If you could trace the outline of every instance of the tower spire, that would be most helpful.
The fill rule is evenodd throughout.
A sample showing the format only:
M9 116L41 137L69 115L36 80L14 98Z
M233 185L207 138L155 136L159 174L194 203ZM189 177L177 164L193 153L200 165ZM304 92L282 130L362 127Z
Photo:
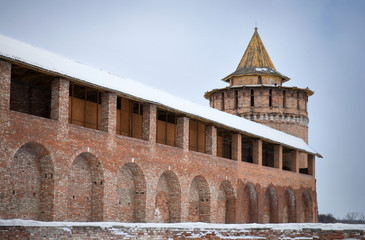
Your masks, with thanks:
M255 31L251 39L241 60L236 70L242 69L243 68L268 68L276 70L264 45L258 33L258 29L256 26L254 29Z
M254 29L254 33L240 61L235 71L223 79L223 81L229 82L231 78L235 76L254 75L275 75L280 77L284 82L289 80L288 76L283 75L277 71L273 63L272 62L270 57L259 35L257 25Z

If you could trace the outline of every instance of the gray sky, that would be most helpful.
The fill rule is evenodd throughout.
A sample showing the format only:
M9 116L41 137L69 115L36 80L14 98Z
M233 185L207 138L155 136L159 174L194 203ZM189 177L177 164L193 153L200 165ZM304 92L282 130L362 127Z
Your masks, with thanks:
M331 213L336 217L342 218L349 211L365 212L365 158L363 153L365 129L364 85L365 27L365 1L234 1L230 0L222 1L205 0L181 1L69 1L32 1L0 0L0 34L5 35L81 62L99 68L133 79L201 104L208 105L202 94L208 90L225 86L221 79L235 70L253 33L256 21L263 42L277 70L292 78L285 86L308 87L316 92L309 100L309 144L325 157L316 161L317 190L320 213Z

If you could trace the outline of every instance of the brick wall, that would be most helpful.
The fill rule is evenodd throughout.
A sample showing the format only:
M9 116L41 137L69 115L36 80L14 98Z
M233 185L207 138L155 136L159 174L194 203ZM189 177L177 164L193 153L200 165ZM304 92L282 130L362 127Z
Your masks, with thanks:
M364 239L365 233L363 226L356 227L348 226L348 231L345 225L340 227L344 229L329 229L327 228L321 229L321 225L303 226L296 226L296 225L278 228L279 227L244 225L234 227L228 226L226 228L211 226L183 227L185 226L168 226L164 225L151 227L141 225L137 226L122 226L110 224L105 226L97 225L99 224L89 226L77 225L76 224L69 226L53 226L45 227L36 226L32 227L14 226L0 226L0 238L12 240L33 239L89 239L91 235L94 239L141 239L145 240L166 239L193 239L197 240L204 239L212 240L225 239L265 239L269 240L290 239L314 239L329 240L352 239Z
M206 153L188 151L189 123L187 118L178 119L178 147L156 143L156 105L146 103L143 108L143 140L115 134L116 95L112 93L103 93L102 102L102 131L74 125L68 123L68 81L63 79L52 80L52 91L50 101L51 119L11 110L9 112L10 68L5 63L0 61L0 96L2 125L0 135L0 218L19 218L43 220L150 222L169 222L192 221L219 222L249 222L284 221L284 205L286 192L289 188L293 192L296 214L289 220L294 222L307 221L314 222L317 218L317 205L314 176L299 173L298 168L291 172L276 168L262 166L260 150L262 140L255 140L254 153L255 164L217 157L217 127L206 125ZM270 197L265 197L268 190ZM234 135L237 141L239 135ZM298 162L298 156L294 160Z
M210 98L210 106L228 113L234 114L256 122L261 123L273 128L301 138L308 142L308 122L309 122L307 110L307 93L303 90L298 89L294 90L289 88L283 88L279 86L264 86L260 87L250 87L226 89L218 90L213 93ZM254 107L251 106L251 90L254 90ZM270 89L272 90L271 97L271 108L269 105L270 93ZM283 99L285 90L285 104ZM256 85L257 83L252 84Z

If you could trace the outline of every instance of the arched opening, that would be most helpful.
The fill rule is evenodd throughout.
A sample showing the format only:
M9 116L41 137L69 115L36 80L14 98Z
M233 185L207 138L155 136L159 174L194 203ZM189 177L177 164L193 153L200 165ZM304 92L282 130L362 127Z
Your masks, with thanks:
M291 189L287 189L285 193L285 198L283 208L283 223L295 223L296 221L296 203L295 196L292 190Z
M11 218L31 219L36 220L51 221L53 218L54 182L54 167L49 152L42 144L31 142L22 146L15 154L11 165L10 176L11 185L9 194L10 198L9 214Z
M102 167L100 162L93 154L84 152L78 155L73 162L69 179L68 190L68 214L69 220L76 221L103 221L103 208L104 180Z
M117 217L118 221L125 222L144 222L146 215L146 183L145 178L143 172L137 164L133 163L128 163L123 165L118 175L117 184Z
M190 186L189 193L189 221L194 222L210 222L210 193L209 186L207 182L204 177L199 175L199 176L194 177L194 178Z
M263 223L277 223L278 221L278 201L275 189L273 188L275 187L270 187L266 190L264 200L264 210Z
M217 215L218 222L225 223L234 223L235 221L235 193L234 189L231 184L228 180L224 180L221 184L219 188L218 199L218 217Z
M312 199L310 195L307 191L304 191L302 194L302 222L313 222L313 210Z
M242 212L240 213L242 220L243 223L257 223L258 221L258 199L256 190L253 184L252 183L248 183L245 187L243 191L242 200L241 202L242 206Z
M171 171L165 171L160 177L157 186L155 200L155 218L156 222L169 222L171 223L176 222L180 222L181 218L181 190L179 181L176 175Z

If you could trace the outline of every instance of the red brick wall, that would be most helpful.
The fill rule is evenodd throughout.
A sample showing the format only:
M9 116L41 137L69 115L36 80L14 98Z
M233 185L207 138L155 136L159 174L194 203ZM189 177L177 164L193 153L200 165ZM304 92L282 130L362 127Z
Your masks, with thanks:
M206 132L207 154L187 150L188 128L188 120L180 121L180 137L185 134L179 148L156 143L156 105L145 103L143 119L144 140L116 135L113 117L115 113L115 94L103 95L102 105L104 116L103 131L95 130L67 123L68 112L67 81L54 82L51 102L52 110L52 119L44 118L15 111L9 111L9 99L10 68L0 60L0 96L2 125L0 135L0 218L24 218L46 220L150 222L165 221L171 222L186 221L231 222L264 222L267 217L265 194L268 188L276 194L277 206L270 209L270 215L277 215L277 222L283 222L283 206L286 190L291 189L295 197L297 221L317 221L317 208L314 176L285 171L276 168L216 157L216 127L207 125ZM155 214L158 208L161 215ZM274 201L271 196L269 203Z
M303 90L293 90L286 88L282 88L279 86L274 86L270 87L249 87L218 90L210 96L210 106L223 111L240 116L253 121L261 123L273 128L301 138L308 142L308 127L307 98L307 93ZM269 106L269 90L272 89L272 107ZM251 90L254 90L254 107L251 107ZM238 91L238 108L235 107L236 96L235 91ZM222 109L222 93L224 93L224 109ZM283 92L285 90L285 107L283 104Z

